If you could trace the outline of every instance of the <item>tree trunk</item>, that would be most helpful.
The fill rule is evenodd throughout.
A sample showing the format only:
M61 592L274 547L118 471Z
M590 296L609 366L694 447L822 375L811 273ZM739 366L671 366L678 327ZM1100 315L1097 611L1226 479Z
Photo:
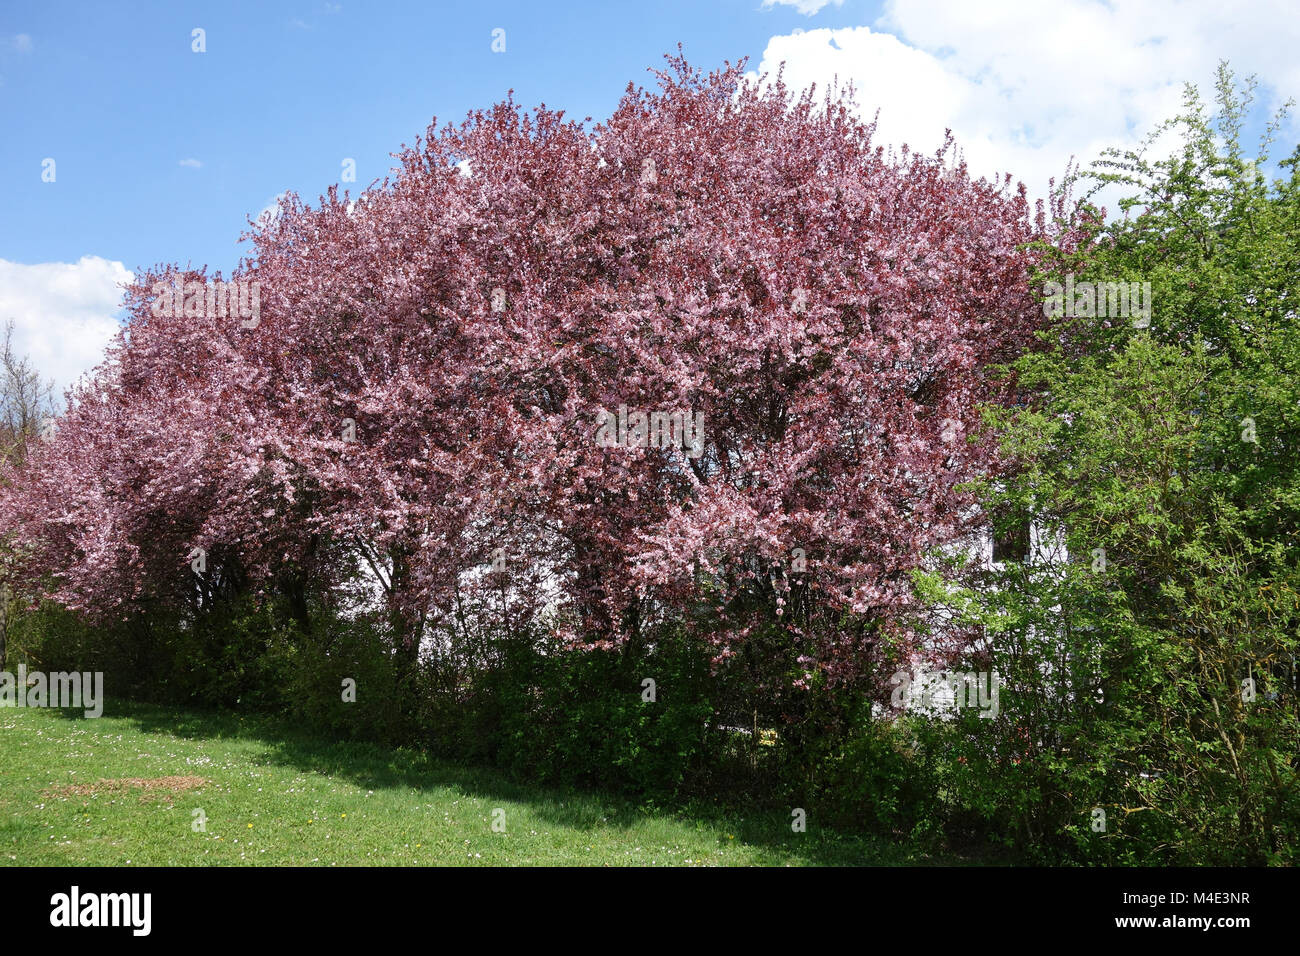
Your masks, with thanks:
M7 634L10 621L9 612L9 588L6 582L0 585L0 671L5 671L7 660Z

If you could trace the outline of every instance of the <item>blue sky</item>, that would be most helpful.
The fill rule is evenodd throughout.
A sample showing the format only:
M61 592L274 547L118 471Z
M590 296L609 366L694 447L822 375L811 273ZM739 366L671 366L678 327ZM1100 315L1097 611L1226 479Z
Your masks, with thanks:
M0 22L0 319L15 318L20 346L63 387L96 362L119 317L117 284L136 268L169 261L229 271L248 247L237 242L247 222L287 189L312 200L341 177L344 159L356 160L354 192L388 172L391 153L423 132L431 120L458 121L472 108L490 106L513 88L517 102L603 119L631 81L642 85L680 41L691 63L708 68L749 56L751 69L774 70L782 60L794 85L852 78L865 115L881 109L881 140L934 149L950 125L978 174L1010 170L1039 195L1075 151L1084 159L1105 144L1127 145L1175 108L1183 80L1207 84L1219 57L1261 77L1264 107L1300 93L1297 17L1285 0L1264 0L1225 11L1209 0L1010 0L985 4L951 0L707 0L528 2L214 2L109 4L3 0ZM493 29L505 30L505 52L493 52ZM195 28L204 29L205 53L192 52ZM54 160L54 182L43 181L48 159Z
M682 42L691 61L710 65L762 53L771 35L811 24L791 6L763 9L760 0L670 0L649 4L596 0L557 5L542 2L224 3L66 4L42 2L7 4L0 18L0 34L30 36L32 50L0 60L0 108L6 133L0 152L0 178L5 184L5 227L0 233L0 258L22 262L75 261L85 254L104 255L134 268L179 258L228 270L237 261L245 215L255 215L278 193L289 188L312 198L340 179L343 158L355 158L358 187L388 172L391 152L423 132L436 114L441 123L502 99L510 88L527 107L543 102L579 118L608 116L629 80L648 82L647 69ZM821 10L817 25L835 26L876 14L861 4ZM192 52L191 30L206 30L206 53ZM42 162L55 158L55 184L41 181ZM505 29L505 53L491 51L495 28Z

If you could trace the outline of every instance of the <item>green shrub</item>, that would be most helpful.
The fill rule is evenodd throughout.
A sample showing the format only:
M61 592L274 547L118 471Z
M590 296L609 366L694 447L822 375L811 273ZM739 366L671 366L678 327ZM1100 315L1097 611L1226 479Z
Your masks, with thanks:
M712 710L708 698L708 660L701 650L679 641L666 640L638 657L611 651L555 651L551 653L519 652L490 682L500 708L497 750L498 761L518 775L598 786L649 797L669 797L681 793L701 771L706 758L706 730ZM646 678L654 680L654 702L644 699L649 689L642 684Z

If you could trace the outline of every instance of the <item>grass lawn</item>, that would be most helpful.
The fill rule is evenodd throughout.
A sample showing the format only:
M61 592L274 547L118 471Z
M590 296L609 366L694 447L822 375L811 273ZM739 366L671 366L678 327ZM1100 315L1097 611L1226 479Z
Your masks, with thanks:
M51 710L0 707L0 865L397 865L757 865L962 863L959 858L931 859L902 847L822 831L810 817L806 833L792 833L789 814L727 816L643 810L611 797L513 783L497 771L445 763L416 752L313 738L266 719L126 705L97 719Z

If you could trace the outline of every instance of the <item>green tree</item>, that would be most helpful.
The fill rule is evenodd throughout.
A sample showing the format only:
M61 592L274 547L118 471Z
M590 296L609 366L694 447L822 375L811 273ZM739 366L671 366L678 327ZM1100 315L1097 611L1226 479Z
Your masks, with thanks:
M989 636L993 661L1007 685L997 721L957 721L942 732L960 736L954 753L967 759L950 783L954 793L1028 845L1100 861L1258 863L1293 860L1300 827L1300 709L1296 689L1297 628L1300 624L1300 321L1300 188L1295 155L1278 165L1287 177L1269 182L1260 173L1283 113L1268 125L1256 156L1248 160L1240 143L1255 84L1238 87L1226 65L1220 65L1216 113L1209 115L1191 86L1181 115L1158 129L1140 151L1106 153L1089 174L1100 186L1116 182L1133 190L1117 221L1101 226L1081 253L1056 256L1035 281L1073 284L1075 295L1048 307L1061 314L1014 370L1027 404L988 414L1019 467L1012 479L984 488L987 509L1010 523L1032 514L1040 547L1027 560L951 577L935 597ZM1116 301L1087 302L1087 283L1150 282L1150 314L1114 315ZM1182 144L1165 158L1148 159L1161 134L1180 131Z

